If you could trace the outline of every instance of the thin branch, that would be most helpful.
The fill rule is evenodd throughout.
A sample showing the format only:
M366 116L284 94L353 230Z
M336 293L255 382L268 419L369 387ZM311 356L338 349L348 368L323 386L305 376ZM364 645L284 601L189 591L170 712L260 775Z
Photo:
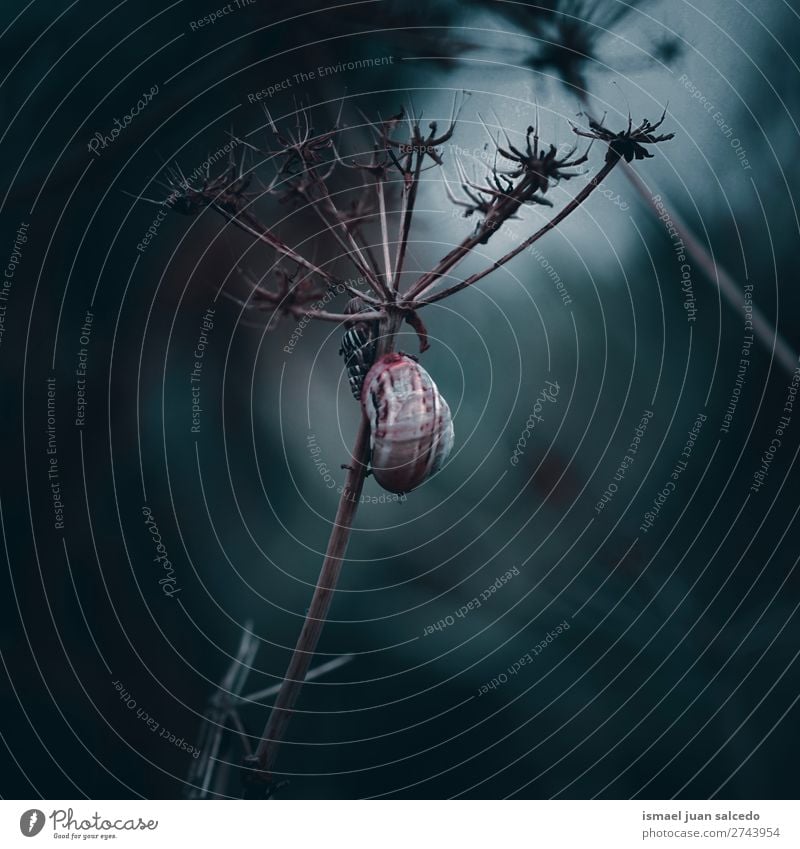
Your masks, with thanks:
M341 285L351 294L361 297L370 303L376 304L380 302L361 292L344 281L339 281L331 274L296 252L274 234L251 213L245 210L236 212L231 211L223 205L215 203L214 208L230 222L244 231L272 247L277 251L312 272L317 274L332 286ZM292 306L282 307L297 317L305 317L335 322L341 322L349 319L347 315L315 310L307 310ZM370 314L370 319L380 319L381 313Z
M403 207L401 217L400 230L398 238L398 245L393 278L395 282L395 292L399 283L403 268L418 189L421 170L425 153L417 152L413 174L403 174L406 182L403 193Z
M306 676L305 680L310 681L322 676L343 666L352 661L355 655L350 654L345 654L310 669ZM242 701L255 702L265 699L277 694L280 690L282 684L276 684L264 689L246 695L238 696Z
M252 747L250 741L250 736L247 732L237 710L231 710L228 714L231 724L239 735L243 747L246 755L251 755L252 751Z
M290 247L278 237L252 213L234 208L230 208L222 201L213 202L213 208L234 225L268 245L281 254L292 260L308 270L317 274L330 284L334 284L338 282L331 273L326 271L307 259Z
M359 243L364 253L368 260L373 271L376 275L380 274L379 265L375 257L371 247L360 228L356 227L351 229L354 237ZM379 301L374 298L370 298L372 302L378 303Z
M308 309L301 306L289 305L284 306L279 306L277 310L283 310L290 313L297 318L305 318L313 320L319 320L340 323L354 320L353 316L342 313L333 313L322 310ZM369 311L359 315L365 321L381 320L385 313L376 311Z
M281 304L279 300L264 297L265 289L258 287L258 292L262 293L261 297L255 302L249 298L243 299L224 291L221 294L244 310L264 312L285 313L299 319L319 320L340 323L352 320L352 315L341 313L333 313L322 310L309 309L297 304ZM378 320L383 316L383 312L371 311L366 314L369 320ZM255 327L262 327L262 324L250 323L243 322L244 326ZM352 288L353 295L363 299L363 294Z
M674 209L666 204L662 198L662 203L670 216L672 224L688 251L712 283L718 282L721 293L730 306L738 312L742 307L744 295L739 285L723 266L716 262L708 251ZM799 359L797 354L778 330L776 325L772 326L754 302L752 306L752 321L754 334L767 352L774 354L777 361L789 375L793 374L798 365ZM637 173L627 164L622 171L657 218L661 215L652 194Z
M407 298L415 303L421 304L431 302L427 300L418 300L420 295L461 261L477 246L485 241L490 234L482 223L478 230L464 240L437 263L434 269L422 275L414 285L408 291Z
M381 234L383 249L386 283L387 289L391 292L396 292L396 278L393 277L389 243L387 214L383 181L379 176L376 180L376 190L378 198L379 208L379 214L381 226Z

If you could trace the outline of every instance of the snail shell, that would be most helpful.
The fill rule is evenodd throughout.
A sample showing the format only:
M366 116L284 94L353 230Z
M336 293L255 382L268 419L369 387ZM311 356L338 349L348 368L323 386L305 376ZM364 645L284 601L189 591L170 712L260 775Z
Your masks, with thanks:
M377 482L389 492L402 493L411 491L440 469L453 447L454 433L450 409L427 371L413 359L403 354L391 353L383 356L371 367L363 382L361 402L371 426L371 468Z

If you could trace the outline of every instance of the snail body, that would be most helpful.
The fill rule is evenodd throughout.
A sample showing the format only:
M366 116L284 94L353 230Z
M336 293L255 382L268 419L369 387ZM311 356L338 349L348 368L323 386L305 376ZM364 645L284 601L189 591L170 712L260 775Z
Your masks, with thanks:
M390 353L381 357L373 364L364 378L361 393L361 404L371 426L371 468L376 481L385 489L394 493L406 493L416 488L442 467L453 447L454 433L450 409L428 372L412 358L403 354Z
M351 391L356 400L360 399L364 379L375 359L378 328L378 322L359 319L358 313L368 311L368 307L361 298L354 297L350 300L345 308L345 313L354 317L347 322L339 353L344 359Z

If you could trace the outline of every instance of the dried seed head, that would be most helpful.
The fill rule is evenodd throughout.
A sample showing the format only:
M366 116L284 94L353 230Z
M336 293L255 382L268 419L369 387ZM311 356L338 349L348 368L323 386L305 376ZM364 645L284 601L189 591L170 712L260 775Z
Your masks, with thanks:
M652 124L648 119L644 119L640 125L634 128L629 114L627 129L615 133L593 119L589 119L589 130L585 131L573 126L573 132L580 136L605 142L609 145L606 157L607 162L623 158L628 162L654 157L652 153L647 150L643 145L653 145L674 138L674 133L655 135L654 131L662 125L666 116L666 107L660 119Z

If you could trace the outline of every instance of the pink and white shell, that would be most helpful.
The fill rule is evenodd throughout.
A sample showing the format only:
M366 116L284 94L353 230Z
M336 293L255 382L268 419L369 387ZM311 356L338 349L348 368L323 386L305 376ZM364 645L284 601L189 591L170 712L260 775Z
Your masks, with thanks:
M364 380L360 401L371 425L371 468L377 482L386 490L396 493L406 493L416 488L443 466L453 446L454 432L450 409L427 371L414 360L403 354L391 353L383 356L371 367Z

